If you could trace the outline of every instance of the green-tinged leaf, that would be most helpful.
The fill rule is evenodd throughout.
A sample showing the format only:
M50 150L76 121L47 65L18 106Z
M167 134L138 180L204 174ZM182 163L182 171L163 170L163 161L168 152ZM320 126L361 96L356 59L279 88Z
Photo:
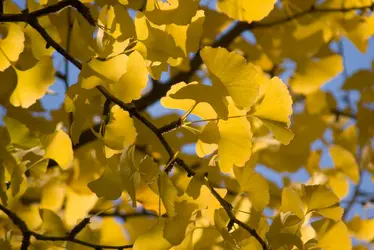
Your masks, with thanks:
M38 137L33 133L23 124L17 120L13 118L4 115L3 119L9 134L11 143L18 147L26 149L28 149L39 146L40 145L40 141Z
M176 210L175 203L177 196L177 190L169 177L165 172L161 172L160 174L159 172L158 183L158 189L159 195L164 205L167 212L168 216L172 217L176 216Z

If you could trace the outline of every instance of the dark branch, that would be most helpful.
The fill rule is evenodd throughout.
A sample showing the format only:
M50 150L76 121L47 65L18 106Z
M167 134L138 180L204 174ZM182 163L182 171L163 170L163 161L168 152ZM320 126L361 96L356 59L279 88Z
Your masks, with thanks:
M4 206L0 204L0 210L4 212L13 223L18 227L21 232L23 236L21 250L27 250L30 245L30 240L32 236L38 240L43 241L68 241L72 242L95 249L104 249L102 248L111 249L123 249L132 248L132 245L115 246L111 246L95 244L80 240L75 238L76 234L78 234L88 223L84 220L71 230L71 232L77 232L73 235L72 233L66 236L59 237L51 236L47 236L37 233L33 231L29 230L25 222L21 219L13 212L8 209Z
M307 10L298 13L283 19L278 20L271 22L254 22L250 23L244 22L237 22L235 26L228 31L217 40L210 46L214 47L228 47L233 40L240 35L245 31L259 29L270 28L279 25L287 23L293 20L299 19L307 15L321 13L347 12L361 10L372 9L374 6L374 2L373 4L359 7L343 8L333 8L319 9L314 6ZM202 60L198 51L190 62L190 70L187 72L181 72L170 79L164 83L160 83L156 81L151 91L135 103L139 110L143 110L157 101L164 96L171 86L179 82L183 81L187 83L195 73L200 67L202 63Z

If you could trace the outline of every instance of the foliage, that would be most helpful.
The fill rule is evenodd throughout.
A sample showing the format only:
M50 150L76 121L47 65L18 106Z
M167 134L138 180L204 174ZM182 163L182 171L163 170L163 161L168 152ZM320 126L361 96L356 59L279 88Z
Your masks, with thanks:
M374 34L374 5L371 0L281 0L220 0L216 1L180 0L94 0L27 0L23 12L12 0L4 0L0 9L0 105L5 111L0 129L0 249L126 249L323 249L336 250L373 248L374 238L373 219L350 213L357 203L367 206L373 199L373 194L362 192L363 178L371 178L374 173L373 141L374 127L373 70L361 70L348 77L343 50L334 48L344 36L362 53L366 53L369 38ZM321 87L342 73L346 78L342 88L335 90L348 97L353 90L360 94L359 102L345 105L341 96L327 92ZM49 112L43 97L64 94L63 106ZM290 179L291 173L306 171L310 180L303 182ZM63 82L66 88L66 93L53 93L50 88L55 83ZM79 69L78 81L70 85L71 67ZM324 167L320 159L329 154L332 166ZM283 183L277 184L268 172L282 177ZM162 106L151 112L147 108L159 101ZM64 72L61 66L59 56L64 60ZM184 150L190 144L195 150ZM170 112L158 114L163 108ZM258 171L260 165L268 171ZM256 38L248 39L249 32Z

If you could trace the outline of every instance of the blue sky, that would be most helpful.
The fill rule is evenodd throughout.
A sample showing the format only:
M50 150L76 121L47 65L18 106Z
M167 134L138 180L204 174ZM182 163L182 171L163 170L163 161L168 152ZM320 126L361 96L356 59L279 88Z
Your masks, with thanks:
M370 39L367 53L364 54L360 53L350 41L344 38L342 40L342 44L344 51L344 60L346 68L345 71L348 76L361 69L370 69L374 58L374 39ZM57 80L55 84L50 88L58 94L44 97L42 100L42 104L49 110L56 109L60 107L64 99L65 89L64 84L61 80ZM345 78L345 74L340 74L338 77L323 86L323 90L333 93L335 97L341 97L342 93L339 89L344 82ZM268 178L279 184L282 184L282 176L266 168L260 166L256 169ZM301 170L294 174L287 175L293 180L304 182L308 180L309 176L305 170ZM357 213L370 217L374 217L374 209L370 208L364 211L362 207L356 205L350 214ZM69 82L70 85L76 83L79 71L72 65L68 68L70 69ZM368 192L374 190L374 186L369 176L364 176L364 179L362 189ZM56 66L59 66L59 70L63 72L64 64L63 58L55 53L54 55L55 59L54 61ZM164 112L160 106L157 104L149 110L154 115L159 115ZM330 159L326 153L322 158L321 165L324 166L331 166L332 164ZM348 95L352 103L358 101L359 95L353 92ZM21 6L25 6L24 1L20 0L15 1ZM345 107L343 102L338 102L339 108L343 108ZM0 117L4 114L4 110L0 108ZM331 47L334 49L338 49L338 45L336 44Z

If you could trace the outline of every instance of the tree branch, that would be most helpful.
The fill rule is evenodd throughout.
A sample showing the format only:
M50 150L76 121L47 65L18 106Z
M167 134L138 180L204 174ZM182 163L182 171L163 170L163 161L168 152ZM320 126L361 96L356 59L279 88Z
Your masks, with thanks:
M40 25L37 19L38 17L59 11L68 6L75 7L87 20L90 24L94 25L95 21L89 13L88 8L76 0L66 0L40 10L29 13L25 12L21 14L10 14L0 15L0 22L27 22L38 32L42 35L46 42L73 64L79 69L82 69L82 64L51 38L44 28ZM121 246L120 247L96 245L76 239L75 235L87 225L90 220L83 220L71 234L65 237L57 237L45 236L29 230L24 222L17 215L0 204L0 209L17 225L22 232L23 238L22 249L26 250L30 243L31 235L38 240L55 241L70 241L82 245L96 249L106 248L111 249L118 249L131 248L131 245ZM296 14L288 18L269 23L250 23L238 22L235 26L212 45L214 47L223 46L227 46L238 36L245 30L252 30L256 28L264 28L285 23L311 13L326 12L346 12L356 10L366 9L374 6L374 4L362 7L342 9L317 9L314 7L309 10ZM175 157L175 153L161 133L164 133L138 112L134 105L130 105L123 102L112 94L102 86L97 86L97 88L107 99L116 104L136 118L151 130L157 137L167 152L170 158L169 163L174 162L186 171L189 177L193 176L196 174L182 159ZM202 60L198 52L191 61L191 70L187 72L182 72L169 80L166 84L160 84L156 82L155 87L150 93L136 103L140 109L144 109L152 103L160 99L168 90L172 85L182 80L187 81L192 77L202 64ZM212 194L219 202L226 212L230 219L228 229L230 229L234 223L248 231L261 245L264 250L268 249L266 242L258 235L256 231L236 218L232 212L232 205L223 199L214 189L210 184L207 177L205 185L210 189Z
M75 233L74 236L71 232L69 235L60 237L54 236L48 236L37 233L33 231L29 230L25 222L13 212L8 209L4 206L0 204L0 210L4 212L8 217L20 230L23 236L21 250L27 250L30 245L31 235L38 240L43 241L67 241L72 242L95 249L119 249L117 250L123 249L132 248L132 245L113 246L94 244L84 241L75 238L76 234L78 234L87 224L87 218L80 223L75 226L71 231Z
M213 47L228 47L233 40L245 31L259 29L269 28L290 22L290 21L299 19L307 15L322 13L348 12L353 11L370 9L374 8L374 2L373 4L358 7L342 8L328 8L320 9L313 6L309 9L295 14L286 18L270 22L254 22L250 23L244 22L237 22L235 26L228 31L211 45ZM152 90L139 100L135 101L135 103L139 110L143 110L157 101L167 93L171 86L179 82L183 81L187 83L200 67L202 63L201 57L198 51L190 62L190 69L187 73L182 71L164 83L159 83L157 80Z

